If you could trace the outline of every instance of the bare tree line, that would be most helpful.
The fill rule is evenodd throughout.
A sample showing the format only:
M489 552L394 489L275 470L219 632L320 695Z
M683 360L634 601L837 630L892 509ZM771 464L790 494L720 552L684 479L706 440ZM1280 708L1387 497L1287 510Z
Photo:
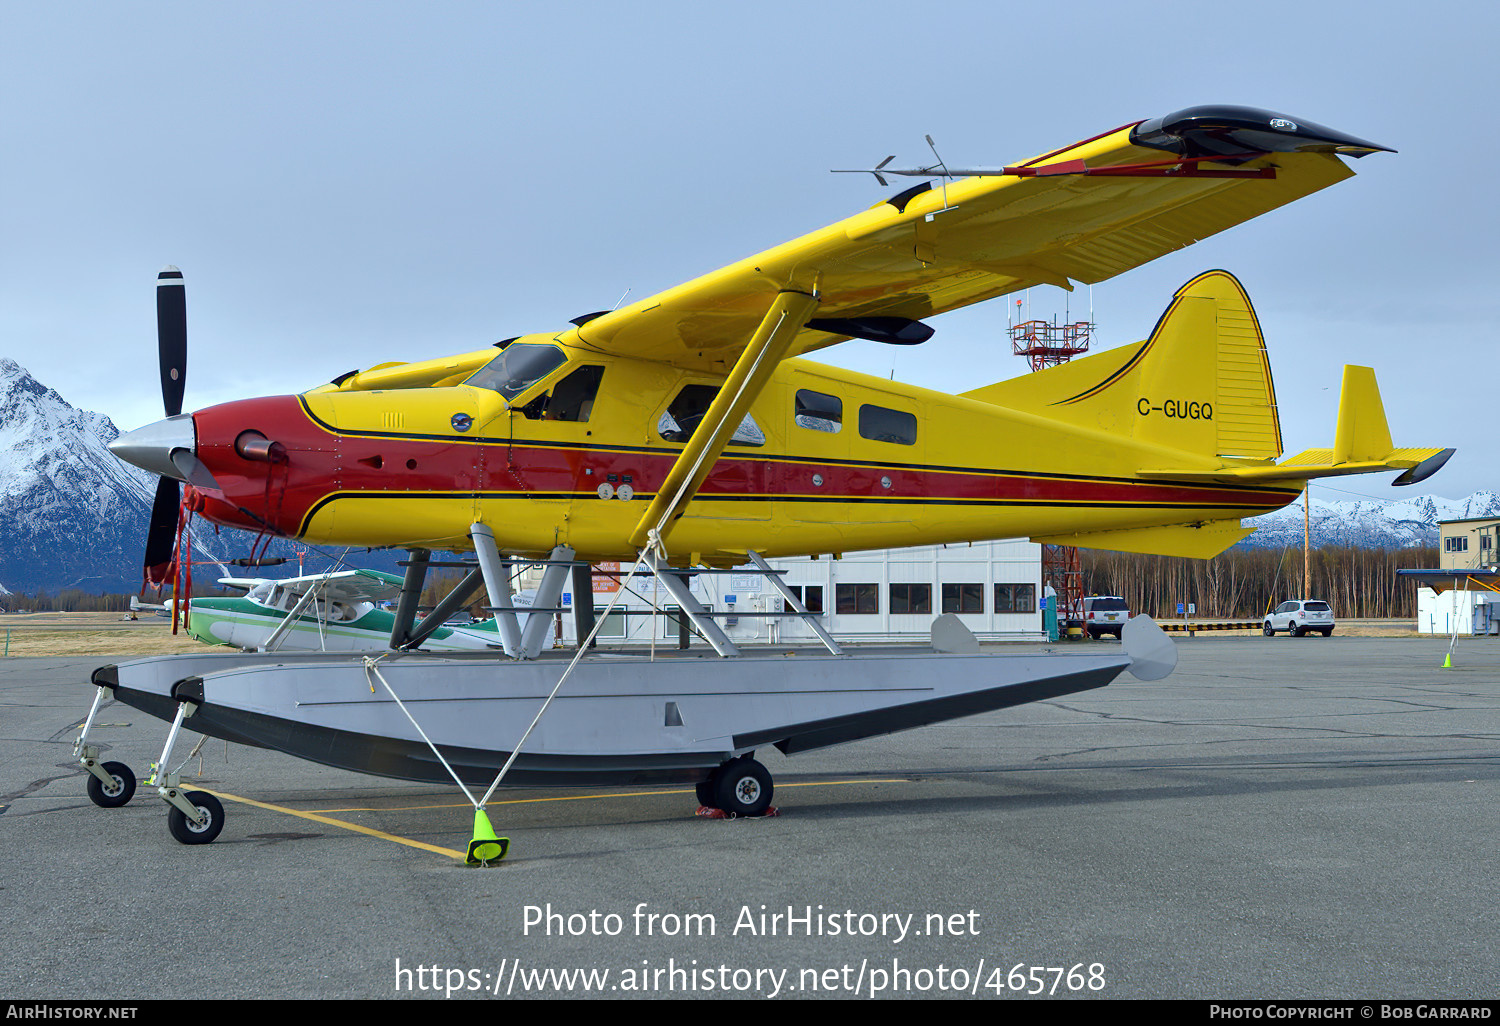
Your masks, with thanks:
M1232 549L1210 560L1090 550L1080 553L1086 594L1118 595L1126 599L1132 611L1168 619L1176 618L1177 603L1196 605L1197 618L1257 619L1279 602L1296 597L1328 600L1339 618L1410 618L1416 615L1416 587L1396 576L1396 569L1438 566L1436 546L1396 549L1325 546L1311 550L1311 594L1303 595L1304 558L1301 546L1280 549Z
M1325 546L1311 550L1312 594L1302 596L1303 554L1300 545L1280 549L1234 549L1208 560L1091 550L1080 552L1086 594L1122 595L1134 612L1143 612L1159 618L1175 618L1177 603L1194 604L1197 618L1258 618L1278 602L1291 598L1320 598L1331 602L1337 616L1348 618L1415 618L1416 587L1396 577L1395 569L1438 566L1436 546L1401 549L1376 549L1347 546ZM37 610L81 611L92 610L127 611L129 595L94 595L73 588L58 593L10 594L0 598L0 611ZM427 580L420 604L430 608L463 577L453 571L436 571ZM218 588L194 587L194 595L223 594Z

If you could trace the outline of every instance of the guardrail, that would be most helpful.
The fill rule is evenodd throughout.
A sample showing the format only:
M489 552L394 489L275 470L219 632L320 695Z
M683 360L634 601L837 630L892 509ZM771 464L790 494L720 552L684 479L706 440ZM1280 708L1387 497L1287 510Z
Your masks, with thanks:
M1158 626L1165 632L1176 632L1187 633L1190 637L1199 631L1260 630L1263 624L1261 620L1206 620L1173 621L1158 622Z

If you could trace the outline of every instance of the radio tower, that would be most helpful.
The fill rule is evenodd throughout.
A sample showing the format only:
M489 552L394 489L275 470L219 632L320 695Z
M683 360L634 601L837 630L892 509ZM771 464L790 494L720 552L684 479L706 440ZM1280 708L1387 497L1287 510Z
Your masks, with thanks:
M1015 355L1026 357L1033 372L1068 362L1072 357L1087 352L1095 325L1092 316L1086 321L1058 324L1054 314L1053 321L1022 319L1022 300L1018 299L1008 329ZM1084 629L1083 580L1079 551L1076 547L1043 544L1041 558L1043 584L1050 583L1056 592L1059 632L1064 639L1070 636L1070 628Z

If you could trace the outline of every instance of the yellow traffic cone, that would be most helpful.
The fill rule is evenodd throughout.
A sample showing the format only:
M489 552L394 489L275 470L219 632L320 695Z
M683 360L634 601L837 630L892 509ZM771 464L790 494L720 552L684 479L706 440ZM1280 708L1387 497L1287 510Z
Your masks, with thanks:
M1442 664L1442 668L1452 668L1452 663L1451 652L1446 653Z
M491 863L501 861L508 854L509 838L498 838L484 810L476 808L473 837L468 848L466 864L487 866Z

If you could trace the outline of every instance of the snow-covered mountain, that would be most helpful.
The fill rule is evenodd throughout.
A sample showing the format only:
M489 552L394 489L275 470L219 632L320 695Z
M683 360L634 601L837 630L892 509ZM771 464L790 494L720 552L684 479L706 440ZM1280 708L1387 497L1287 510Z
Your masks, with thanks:
M121 432L106 415L75 409L55 391L36 381L16 361L0 356L0 595L75 588L94 593L134 593L140 588L146 534L157 482L154 476L119 460L106 448ZM290 576L298 573L298 546L277 538L264 547L253 533L226 529L221 532L196 519L192 545L196 585L211 584L226 571L204 564L213 558L230 559L256 554L287 559L288 565L261 570L228 568L229 576ZM345 565L397 572L405 551L360 552L349 553ZM326 571L340 553L309 551L305 573Z
M55 391L34 380L17 362L0 356L0 591L54 591L75 587L92 592L133 592L139 587L145 536L156 484L156 478L115 458L105 446L121 433L106 415L75 409Z
M1314 481L1310 515L1310 533L1313 545L1346 545L1369 548L1401 548L1438 544L1438 521L1500 515L1500 496L1484 489L1457 501L1429 494L1385 500L1325 501L1318 499L1318 484ZM1239 544L1249 547L1302 546L1304 529L1303 506L1300 501L1277 512L1243 521L1246 526L1255 526L1256 532Z

